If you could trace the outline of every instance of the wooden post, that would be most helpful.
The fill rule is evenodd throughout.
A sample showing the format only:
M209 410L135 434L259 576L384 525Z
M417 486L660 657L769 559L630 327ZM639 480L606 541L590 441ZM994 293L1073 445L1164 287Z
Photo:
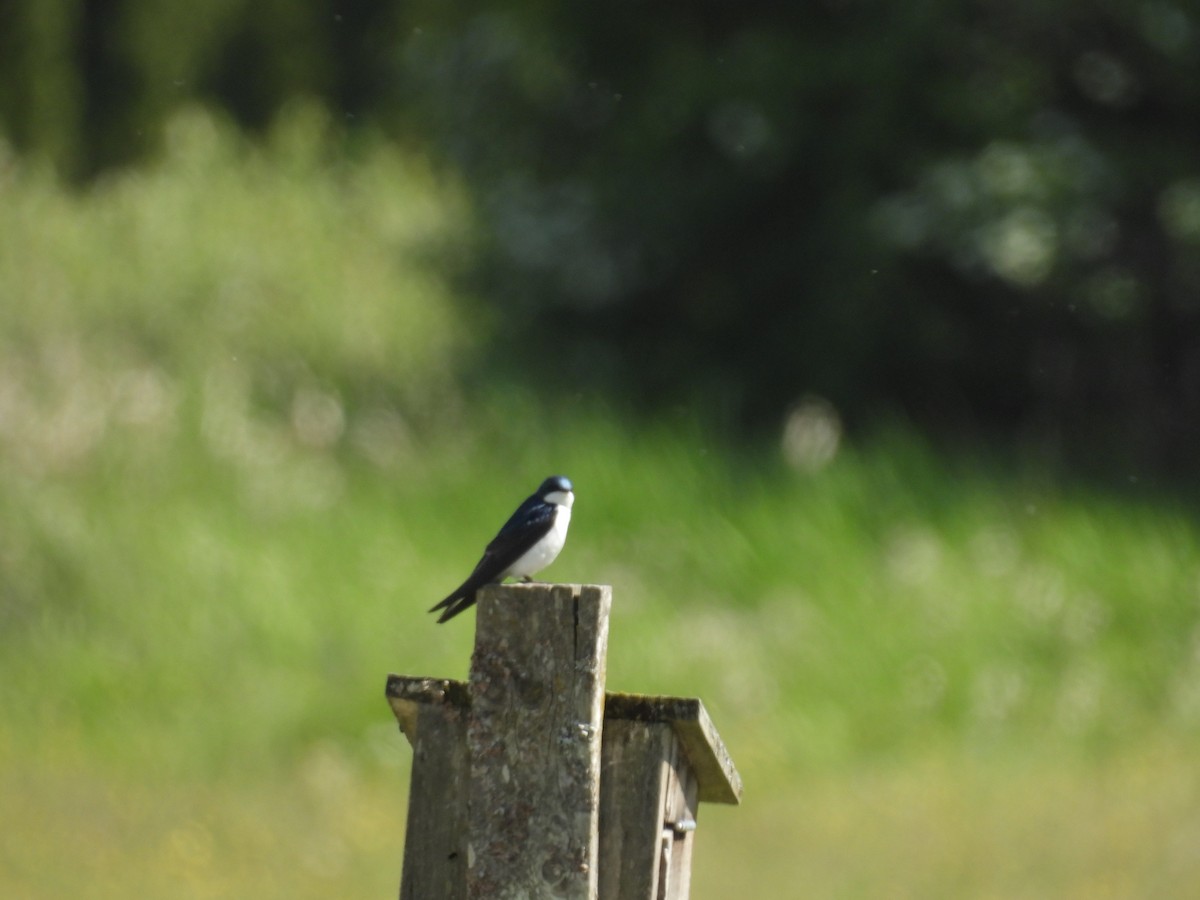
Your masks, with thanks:
M390 676L386 694L403 731L414 749L400 900L428 900L432 898L460 900L466 896L468 755L466 737L469 696L465 685L456 681Z
M388 678L387 697L414 751L401 900L517 900L686 900L699 802L739 803L742 781L699 699L604 693L610 588L590 585L502 585L483 589L479 595L476 642L468 683L393 675Z
M596 897L600 760L610 588L597 586L531 585L484 588L479 593L476 641L470 676L472 705L467 728L468 755L470 759L467 893L470 900L549 897L591 900Z

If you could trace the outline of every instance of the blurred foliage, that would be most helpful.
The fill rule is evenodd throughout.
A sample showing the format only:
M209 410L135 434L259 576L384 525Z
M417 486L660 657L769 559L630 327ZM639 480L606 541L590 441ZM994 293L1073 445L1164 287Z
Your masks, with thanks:
M728 896L731 883L786 897L804 877L839 894L978 895L1021 891L1089 895L1097 877L1127 878L1127 896L1168 896L1161 879L1190 885L1196 857L1160 836L1195 829L1200 698L1200 530L1185 505L1135 492L1062 485L1043 469L965 454L949 458L902 428L848 438L833 405L813 397L794 405L771 441L720 443L685 410L633 425L591 394L556 400L459 378L458 362L501 325L463 316L442 268L471 232L463 188L387 141L347 131L314 104L291 103L250 142L222 114L190 107L169 118L159 159L71 188L46 165L8 154L0 167L0 650L0 792L15 826L0 832L0 896L364 896L395 889L408 755L381 694L386 671L463 677L472 637L468 619L441 628L422 612L461 577L496 524L547 472L567 472L580 490L569 547L547 577L615 586L608 678L614 689L703 696L749 787L744 809L703 811L696 897ZM1030 868L1028 822L1047 828ZM803 836L781 854L780 835Z
M0 225L0 282L5 296L0 333L10 383L24 386L41 374L68 391L87 381L71 370L96 362L80 356L123 357L131 369L140 360L157 360L159 380L194 375L220 381L219 369L241 370L256 394L282 395L304 383L361 397L373 394L401 398L410 414L439 404L456 371L450 360L472 340L456 317L443 281L432 274L429 260L443 253L451 234L461 233L465 206L448 184L439 185L428 168L372 140L350 149L319 107L298 103L286 109L262 145L250 147L222 117L194 109L175 116L165 129L166 153L158 164L101 178L80 197L65 189L46 167L9 157L0 175L6 214ZM95 416L116 402L94 399L73 404ZM358 303L357 297L386 291L386 302Z
M824 394L855 421L897 407L926 426L1028 434L1054 452L1070 445L1129 464L1189 466L1200 430L1200 263L1195 199L1200 149L1191 123L1200 111L1200 25L1189 8L1158 2L1087 5L973 2L678 5L568 12L509 0L471 5L417 4L421 30L405 46L411 101L440 148L469 175L491 229L483 284L513 313L504 320L514 334L553 338L569 357L574 381L616 384L651 402L695 398L738 420L776 422L780 411L804 391Z
M267 517L297 509L322 509L342 498L345 477L329 458L330 449L347 444L363 457L388 466L411 449L410 433L424 421L455 422L461 403L451 361L471 344L430 261L463 226L463 203L454 185L435 179L426 166L376 141L347 149L318 107L295 105L281 115L263 144L251 146L220 116L194 109L179 113L167 126L167 153L158 164L105 177L80 194L64 187L47 168L9 158L0 165L0 297L0 503L9 524L0 534L0 612L5 640L14 640L52 611L83 609L120 629L121 597L155 608L156 587L129 581L138 564L150 565L166 583L187 591L190 553L217 560L242 523L208 523L197 497L228 478L250 506ZM158 544L171 510L165 495L178 499L180 548ZM125 501L136 509L123 540L111 522ZM114 581L94 590L101 606L88 606L91 582L109 569ZM101 671L116 661L102 656L94 661Z
M1160 465L1187 464L1200 421L1196 318L1200 206L1195 127L1199 27L1190 9L1168 3L931 3L571 8L519 2L468 5L24 1L0 7L0 277L0 792L14 826L0 832L0 896L366 896L395 888L407 753L380 695L387 670L463 676L472 634L422 617L529 486L560 470L580 487L570 547L547 576L615 585L609 676L613 688L703 696L749 785L746 808L703 812L694 895L821 893L846 896L1185 896L1195 882L1200 714L1200 529L1186 504L1151 494L1143 476L1120 491L1069 483L1003 453L949 455L877 414L899 409L922 424L1017 434ZM634 425L595 386L631 395L658 415ZM755 439L703 427L712 416L767 424Z
M895 409L930 428L1026 438L1046 451L1151 468L1187 467L1200 433L1200 152L1193 123L1200 111L1200 23L1187 5L1159 0L1081 4L943 0L901 5L835 0L813 4L676 4L562 9L529 0L342 4L233 0L202 4L22 0L0 15L0 118L17 147L42 152L74 172L92 173L160 146L164 117L184 99L215 101L244 125L262 129L296 95L317 97L340 118L431 149L465 175L482 225L467 284L495 310L498 336L555 345L557 386L617 389L653 410L684 402L728 422L774 424L798 395L825 395L855 423ZM490 345L490 370L547 381L502 340Z
M198 100L226 107L242 125L264 128L281 108L298 96L321 97L348 119L379 102L391 85L389 66L397 38L395 5L381 2L311 3L300 0L215 0L197 5L167 0L134 3L129 0L18 0L0 6L0 116L9 137L22 150L44 153L71 175L91 175L113 166L139 160L162 144L162 128L175 109Z

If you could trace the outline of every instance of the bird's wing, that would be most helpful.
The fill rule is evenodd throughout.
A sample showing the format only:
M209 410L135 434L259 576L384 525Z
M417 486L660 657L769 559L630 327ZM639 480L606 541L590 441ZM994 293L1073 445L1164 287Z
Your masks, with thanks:
M475 592L482 586L499 580L505 571L553 527L557 507L542 501L535 495L527 499L512 515L489 544L470 576L454 591L429 611L446 609L439 621L443 622L474 604Z
M522 553L548 533L554 524L557 506L543 501L535 495L524 501L502 527L494 539L490 542L485 551L485 560L490 554L505 560L502 570L517 560Z

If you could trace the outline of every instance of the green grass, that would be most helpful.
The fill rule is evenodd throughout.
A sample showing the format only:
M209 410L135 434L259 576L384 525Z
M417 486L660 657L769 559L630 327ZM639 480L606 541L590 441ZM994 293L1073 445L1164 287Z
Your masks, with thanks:
M1185 839L1200 827L1193 762L1200 730L1200 530L1186 505L1064 481L1040 469L932 450L900 427L855 439L815 471L788 466L778 446L732 447L684 417L651 424L624 419L593 398L550 402L496 386L483 393L461 377L489 333L476 304L451 294L435 267L465 245L467 210L458 188L417 160L373 142L347 148L317 112L296 108L260 148L245 144L213 117L195 112L175 122L166 158L75 195L35 165L10 159L0 172L0 642L0 788L7 823L0 838L0 896L392 896L398 875L409 755L381 695L387 672L464 676L472 637L469 618L438 628L424 611L462 577L505 514L547 473L569 473L579 493L569 546L547 577L615 586L608 680L613 689L698 695L705 700L748 785L744 807L703 810L694 896L1115 896L1179 896L1198 874Z

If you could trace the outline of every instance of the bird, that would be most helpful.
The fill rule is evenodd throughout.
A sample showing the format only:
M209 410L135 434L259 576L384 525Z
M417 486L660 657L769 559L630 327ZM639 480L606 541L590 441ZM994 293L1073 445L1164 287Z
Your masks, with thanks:
M538 490L524 500L488 545L470 576L443 600L431 608L429 612L443 611L437 623L443 623L472 606L476 601L476 593L481 586L502 581L508 577L516 577L527 583L533 580L531 576L551 564L562 550L570 521L574 495L572 482L564 476L551 476L543 481Z

